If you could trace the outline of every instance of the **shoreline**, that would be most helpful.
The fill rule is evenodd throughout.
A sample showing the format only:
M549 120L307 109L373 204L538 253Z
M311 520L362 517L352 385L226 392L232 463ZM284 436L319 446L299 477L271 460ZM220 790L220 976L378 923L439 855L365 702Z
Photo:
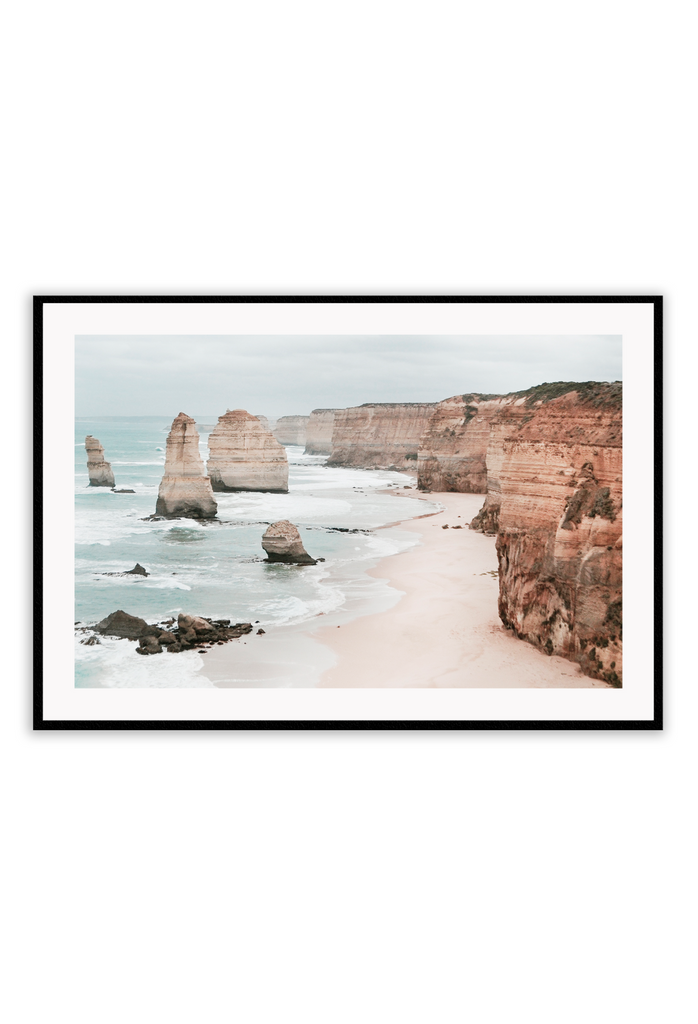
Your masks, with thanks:
M312 625L305 630L335 655L335 664L322 672L319 688L608 688L605 683L585 676L574 662L544 653L504 629L497 612L498 578L494 538L470 530L467 525L482 506L483 494L433 493L423 499L440 503L445 510L399 523L420 536L420 545L384 559L366 574L383 581L403 595L390 610L361 616L339 626Z

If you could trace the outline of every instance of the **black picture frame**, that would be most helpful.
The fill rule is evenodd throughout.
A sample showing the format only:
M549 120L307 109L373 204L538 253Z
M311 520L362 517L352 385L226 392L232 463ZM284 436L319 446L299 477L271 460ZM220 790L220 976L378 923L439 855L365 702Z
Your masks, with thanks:
M33 297L34 387L34 416L33 461L34 472L33 527L34 624L33 637L33 729L39 731L72 730L246 730L261 731L294 730L394 731L413 730L455 731L470 730L657 730L663 729L663 513L663 300L661 295L568 295L127 295L38 295ZM44 310L47 305L68 303L230 304L253 303L387 303L548 304L579 303L650 304L653 308L653 377L654 398L652 430L654 439L654 650L653 718L638 720L374 720L267 720L197 720L58 720L44 718L44 656L42 632L44 564L43 535L43 448L44 382L43 378Z

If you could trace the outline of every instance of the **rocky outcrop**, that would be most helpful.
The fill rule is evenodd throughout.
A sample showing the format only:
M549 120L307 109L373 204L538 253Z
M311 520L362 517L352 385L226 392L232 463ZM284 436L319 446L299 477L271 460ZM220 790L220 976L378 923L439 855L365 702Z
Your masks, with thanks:
M209 519L216 517L217 505L213 495L210 479L206 475L204 464L199 451L199 436L194 419L181 412L175 419L167 439L164 474L159 489L155 515L171 518Z
M208 441L210 454L207 467L213 490L219 492L244 491L260 491L282 493L288 492L288 462L285 449L257 418L244 410L228 410L219 420Z
M305 550L297 527L285 519L269 525L262 538L262 546L265 551L270 562L279 562L291 564L316 564L316 560L309 556Z
M622 682L622 385L590 382L546 384L506 398L491 421L487 454L488 492L482 512L470 523L472 528L495 533L499 567L499 612L503 623L520 637L547 652L577 661L586 674L618 687Z
M99 440L88 434L85 439L85 445L87 457L87 465L89 477L89 486L114 488L115 484L114 475L110 463L104 459L104 449Z
M336 409L315 409L311 413L307 424L305 453L315 455L330 454L332 450L332 440Z
M207 619L197 616L179 614L177 628L161 631L157 637L147 637L140 641L137 654L152 654L161 653L164 647L170 654L190 650L195 650L200 653L205 653L215 645L221 645L253 632L252 623L238 623L231 625L229 619L217 620Z
M436 408L436 403L368 403L361 406L336 411L332 442L332 452L326 465L363 468L402 469L416 470L418 449L421 439Z
M91 629L103 635L139 641L136 653L143 655L160 654L165 649L172 653L195 649L203 653L215 644L223 644L252 632L254 626L250 623L231 624L229 619L214 620L192 615L179 614L176 627L171 630L158 625L150 625L142 619L120 610L111 614ZM98 638L93 635L79 642L89 645L99 644Z
M151 574L137 562L133 569L121 572L107 572L101 573L101 575L115 577L121 577L135 575L141 577L147 577Z
M290 416L285 416L278 419L273 429L274 436L283 445L297 445L304 446L306 443L306 433L309 420L309 416L295 415Z
M149 574L147 570L137 562L134 567L134 568L125 572L124 575L138 575L147 577Z
M129 639L134 640L142 637L157 636L161 631L157 626L149 624L143 619L120 610L116 610L94 626L94 630L103 635Z
M465 394L455 396L438 404L421 440L418 455L418 486L421 490L446 492L487 493L487 470L486 459L491 420L506 399L495 395Z
M259 421L266 430L271 431L270 423L267 417L262 415L257 414L253 414Z

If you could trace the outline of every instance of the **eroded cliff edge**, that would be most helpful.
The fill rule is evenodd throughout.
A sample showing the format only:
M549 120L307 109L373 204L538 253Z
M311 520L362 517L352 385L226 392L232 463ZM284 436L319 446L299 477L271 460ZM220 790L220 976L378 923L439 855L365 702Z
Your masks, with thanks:
M487 493L487 467L486 460L491 420L507 399L500 395L465 394L455 396L438 403L421 439L418 451L418 489L431 491L474 493Z
M316 409L311 412L307 425L305 454L319 455L332 453L332 441L336 409Z
M481 513L470 523L472 528L495 534L499 568L499 614L505 626L514 630L517 636L548 652L578 662L585 674L619 687L622 682L622 385L592 382L546 384L506 398L491 419L487 452L487 496Z
M408 469L416 470L419 444L436 407L436 403L368 403L361 406L335 411L332 450L327 465L359 468Z
M276 439L283 445L298 445L305 446L306 442L306 433L309 420L309 416L305 415L293 415L281 417L277 420L272 431Z

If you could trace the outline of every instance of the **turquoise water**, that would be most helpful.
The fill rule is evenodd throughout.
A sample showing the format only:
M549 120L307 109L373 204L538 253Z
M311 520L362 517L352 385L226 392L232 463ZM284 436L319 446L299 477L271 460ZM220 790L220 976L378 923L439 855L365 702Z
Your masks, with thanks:
M404 488L414 480L399 472L327 468L325 456L306 456L301 447L289 447L289 493L285 495L250 492L216 495L219 521L206 523L189 520L143 521L153 513L164 464L166 439L172 421L159 417L77 418L75 442L75 621L88 627L118 608L155 623L183 612L257 623L268 632L351 608L358 615L363 603L381 599L393 604L399 595L386 593L386 584L364 574L383 557L406 549L418 542L407 526L376 529L437 510L437 504L417 499ZM143 658L128 641L107 641L98 646L83 646L76 641L76 686L176 686L211 685L202 673L202 659L193 653ZM267 565L260 538L269 523L286 518L298 526L307 552L327 560L315 566ZM134 494L113 494L109 489L89 487L84 442L86 433L98 437L113 468L117 488L133 488ZM130 570L138 562L150 572L147 578L102 575ZM207 433L200 433L202 458L208 458ZM217 421L215 416L199 416L204 425ZM397 494L377 493L386 487Z

